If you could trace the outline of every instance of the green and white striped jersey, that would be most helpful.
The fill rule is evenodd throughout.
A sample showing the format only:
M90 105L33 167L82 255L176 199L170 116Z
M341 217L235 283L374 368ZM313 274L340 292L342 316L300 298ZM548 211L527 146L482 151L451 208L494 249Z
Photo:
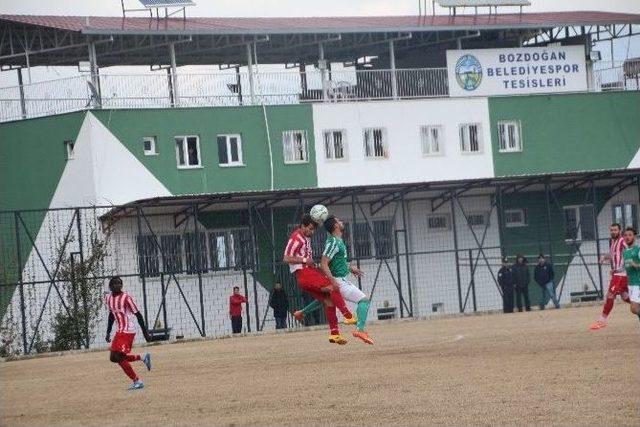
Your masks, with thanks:
M329 267L333 277L340 278L346 277L349 273L349 263L347 257L347 249L344 241L340 238L330 235L329 235L326 241L323 255L329 259Z

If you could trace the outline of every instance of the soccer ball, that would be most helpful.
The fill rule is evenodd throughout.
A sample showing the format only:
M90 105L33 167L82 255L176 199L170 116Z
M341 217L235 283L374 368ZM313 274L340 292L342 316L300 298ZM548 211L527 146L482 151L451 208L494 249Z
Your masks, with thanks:
M327 218L329 214L328 210L324 205L318 204L312 207L310 211L310 215L313 220L318 223L323 223Z

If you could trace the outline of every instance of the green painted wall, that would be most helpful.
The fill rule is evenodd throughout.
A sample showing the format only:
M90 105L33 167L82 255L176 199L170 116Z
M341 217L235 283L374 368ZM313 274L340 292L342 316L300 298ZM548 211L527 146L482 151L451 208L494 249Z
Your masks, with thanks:
M268 143L264 116L262 107L220 107L210 108L127 110L106 110L93 112L96 116L173 194L205 193L256 190L268 190L270 186L270 168ZM274 185L275 189L313 187L317 186L311 107L306 105L265 107L273 155L274 173ZM308 163L285 166L283 158L282 131L306 129L309 140L310 159ZM202 168L194 169L178 169L176 165L176 155L174 138L178 135L199 135L200 141ZM228 133L239 133L242 137L243 167L219 167L216 136ZM156 136L158 156L144 156L141 138L145 136Z
M85 115L84 111L68 114L0 124L0 211L13 210L44 209L48 208L66 164L66 154L64 142L68 140L75 140ZM17 274L24 266L32 247L26 231L35 239L40 229L45 215L44 211L20 213L24 224L19 223L21 249L19 258L16 249L15 215L11 213L0 213L0 283L9 283L17 281ZM0 288L0 316L1 318L13 292L13 287L4 287ZM18 269L18 257L21 264Z
M626 168L640 147L640 92L611 92L556 95L541 95L489 98L489 106L495 176L499 176ZM501 120L521 120L523 153L499 153L497 123Z
M567 267L577 255L575 245L566 243L564 236L564 206L591 204L593 199L591 194L586 195L584 191L574 191L563 195L557 195L558 203L555 202L553 197L550 198L550 227L547 226L547 205L545 192L530 192L514 194L503 197L503 209L524 209L526 213L527 225L523 227L503 228L502 245L511 262L515 262L516 254L523 254L529 262L531 277L531 283L529 287L532 305L538 305L540 298L540 287L533 281L533 269L537 261L538 254L543 253L548 256L552 252L556 276L556 283L558 287L567 270ZM610 193L610 188L598 188L596 192L596 212L600 212L605 204ZM598 230L600 235L606 235L606 230Z

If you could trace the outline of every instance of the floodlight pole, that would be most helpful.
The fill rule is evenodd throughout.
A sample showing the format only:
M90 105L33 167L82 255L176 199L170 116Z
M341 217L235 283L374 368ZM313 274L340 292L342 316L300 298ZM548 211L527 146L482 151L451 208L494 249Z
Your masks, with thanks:
M389 53L390 63L391 75L392 95L393 99L398 99L397 86L397 79L396 66L394 46L394 40L389 40Z
M322 93L322 100L325 101L327 100L327 95L326 72L326 64L324 48L323 44L319 42L318 47L319 50L318 67L320 70L321 77Z
M94 105L92 106L95 108L101 108L102 104L101 99L101 94L99 76L99 70L97 62L97 56L95 46L95 42L91 41L88 45L88 53L90 66L91 82L97 93L97 97L93 101Z
M169 48L171 67L171 74L172 92L173 107L179 107L179 94L178 87L177 68L175 52L175 42L169 43Z
M253 66L253 61L252 48L250 43L246 43L247 58L247 62L249 82L249 91L251 104L254 105L255 103L255 89L254 85Z
M16 68L18 80L19 88L20 99L21 115L23 119L26 119L27 115L26 109L26 105L24 93L23 80L22 69L20 68Z

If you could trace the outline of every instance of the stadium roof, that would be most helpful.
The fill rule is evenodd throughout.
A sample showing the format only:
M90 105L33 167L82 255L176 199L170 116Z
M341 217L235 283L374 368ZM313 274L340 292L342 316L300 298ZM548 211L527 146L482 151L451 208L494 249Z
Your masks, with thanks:
M246 65L246 52L242 47L248 43L258 42L258 62L264 64L316 63L318 55L317 43L324 42L326 59L331 62L351 62L364 56L385 55L388 51L388 40L396 40L395 48L398 52L419 48L424 58L425 50L442 54L445 49L455 48L458 40L463 39L465 48L518 46L520 42L547 34L538 43L554 42L559 38L576 38L575 43L584 43L583 36L591 34L613 38L627 36L638 32L640 14L589 12L559 12L471 15L332 17L248 18L223 18L201 17L185 18L69 16L0 15L0 66L72 65L88 60L87 42L95 41L99 67L118 65L162 65L168 63L167 43L174 43L178 65L211 64ZM24 52L29 51L29 62Z
M584 26L622 24L640 24L640 14L634 14L586 11L584 12L555 12L476 15L397 16L329 17L243 18L213 18L207 17L175 18L125 17L83 16L72 16L0 15L0 22L7 22L45 27L52 29L72 31L84 34L104 35L123 34L211 34L215 35L242 34L322 33L373 32L435 31L458 30L549 28L565 26Z

